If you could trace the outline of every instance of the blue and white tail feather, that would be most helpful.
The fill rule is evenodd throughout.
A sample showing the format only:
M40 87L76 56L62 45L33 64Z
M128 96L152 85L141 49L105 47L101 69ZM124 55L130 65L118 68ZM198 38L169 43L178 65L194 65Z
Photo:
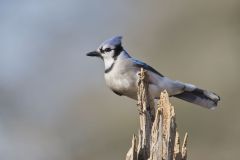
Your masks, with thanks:
M191 103L196 104L209 109L215 109L217 106L219 100L220 102L220 97L214 93L209 91L197 88L191 91L184 91L181 93L173 96L179 98L183 100L187 101Z

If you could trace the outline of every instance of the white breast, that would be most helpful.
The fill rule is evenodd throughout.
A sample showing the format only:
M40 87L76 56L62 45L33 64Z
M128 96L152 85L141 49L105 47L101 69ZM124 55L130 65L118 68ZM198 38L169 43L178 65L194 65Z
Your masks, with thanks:
M113 69L109 72L105 74L105 80L108 87L117 92L118 92L123 95L136 99L137 87L137 71L128 64L126 60L124 61L119 61L117 60L114 65Z

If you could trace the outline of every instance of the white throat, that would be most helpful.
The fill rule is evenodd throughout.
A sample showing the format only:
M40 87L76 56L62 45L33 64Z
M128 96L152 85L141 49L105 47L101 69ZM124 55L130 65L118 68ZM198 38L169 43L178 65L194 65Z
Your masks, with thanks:
M115 59L111 57L108 57L104 59L105 71L105 73L108 69L110 71L114 64L115 63Z
M120 59L128 58L130 57L128 53L124 51L122 51L118 56L118 57L113 58L115 57L106 57L104 58L105 72L106 73L110 72L113 68L117 60Z

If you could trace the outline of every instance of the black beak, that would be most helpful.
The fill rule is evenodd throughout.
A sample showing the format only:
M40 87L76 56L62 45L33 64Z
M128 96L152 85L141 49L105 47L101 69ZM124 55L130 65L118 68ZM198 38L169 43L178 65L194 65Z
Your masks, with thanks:
M90 52L86 54L87 56L96 57L101 57L100 53L96 51L91 51L93 52Z

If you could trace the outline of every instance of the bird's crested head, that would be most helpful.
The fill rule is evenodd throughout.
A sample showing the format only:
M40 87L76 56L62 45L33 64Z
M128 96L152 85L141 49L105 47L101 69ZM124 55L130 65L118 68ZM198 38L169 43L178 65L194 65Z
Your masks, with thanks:
M118 55L123 51L122 42L121 44L122 37L120 36L115 36L113 37L109 39L108 39L101 44L96 51L91 52L87 53L87 56L93 56L102 58L103 60L107 59L112 58L114 59L118 57Z

